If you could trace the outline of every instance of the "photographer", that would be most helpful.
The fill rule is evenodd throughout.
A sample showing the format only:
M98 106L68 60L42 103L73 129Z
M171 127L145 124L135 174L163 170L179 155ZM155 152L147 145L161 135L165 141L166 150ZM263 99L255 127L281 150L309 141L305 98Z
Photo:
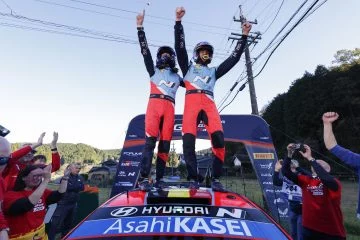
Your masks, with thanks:
M311 150L308 145L304 145L305 151L299 151L302 156L310 162L313 176L309 176L302 174L296 174L291 171L290 166L292 157L295 149L292 143L287 146L288 153L284 161L284 165L282 169L282 173L293 182L301 187L303 199L302 223L303 227L303 240L341 240L346 239L345 229L343 223L343 217L340 206L341 202L341 186L340 182L329 174L331 166L322 160L315 160L312 156Z
M336 121L339 117L338 113L334 112L325 112L322 117L324 128L324 142L327 149L333 154L347 164L356 169L359 177L360 175L360 154L354 153L349 150L342 147L338 145L332 128L332 123ZM360 192L359 190L358 197L357 214L357 218L360 219Z
M276 186L282 187L282 193L284 197L288 199L289 207L289 217L291 229L291 235L294 240L302 240L302 192L300 186L296 185L292 181L285 177L280 177L280 171L282 168L283 160L276 161L273 177L273 184ZM309 172L299 167L298 161L293 159L290 166L293 173L298 174L302 173L306 175L312 175Z

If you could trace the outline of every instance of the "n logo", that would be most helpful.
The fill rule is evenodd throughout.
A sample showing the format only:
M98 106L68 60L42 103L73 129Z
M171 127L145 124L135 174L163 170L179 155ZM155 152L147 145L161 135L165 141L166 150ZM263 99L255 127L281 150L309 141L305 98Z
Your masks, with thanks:
M203 77L197 76L194 78L194 82L199 81L201 81L206 84L210 82L211 77L210 76L206 76L202 78Z
M175 83L173 82L169 82L171 81L167 82L165 80L161 80L158 85L160 85L158 86L164 85L169 88L173 88L175 85Z

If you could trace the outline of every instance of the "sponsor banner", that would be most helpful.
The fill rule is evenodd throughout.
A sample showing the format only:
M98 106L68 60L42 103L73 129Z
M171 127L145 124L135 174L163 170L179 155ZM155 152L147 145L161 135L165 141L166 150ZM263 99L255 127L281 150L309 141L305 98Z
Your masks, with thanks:
M270 223L255 222L237 219L202 217L170 216L145 216L141 217L131 217L100 220L86 221L76 229L72 233L69 238L84 237L106 237L106 235L119 235L120 238L123 235L131 236L148 235L155 236L168 234L173 235L192 236L196 235L218 237L244 237L260 239L271 239L282 240L287 238L274 224Z
M274 154L275 153L253 153L254 160L255 158L256 160L263 159L271 159L271 160L275 159Z
M224 207L217 207L198 205L187 206L181 205L148 205L144 206L131 206L109 207L103 207L96 210L92 215L87 218L87 220L94 220L114 218L134 217L149 216L197 216L212 217L231 218L238 219L255 221L259 222L270 223L269 219L258 209L250 209L248 208L244 209L240 208Z

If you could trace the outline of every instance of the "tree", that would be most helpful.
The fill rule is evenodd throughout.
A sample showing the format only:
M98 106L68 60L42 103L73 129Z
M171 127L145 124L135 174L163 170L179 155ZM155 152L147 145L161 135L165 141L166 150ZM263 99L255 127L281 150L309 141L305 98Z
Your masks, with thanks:
M360 48L356 48L353 50L347 50L345 49L337 51L335 55L334 56L335 60L332 61L332 63L342 65L344 64L349 65L356 64L360 64Z

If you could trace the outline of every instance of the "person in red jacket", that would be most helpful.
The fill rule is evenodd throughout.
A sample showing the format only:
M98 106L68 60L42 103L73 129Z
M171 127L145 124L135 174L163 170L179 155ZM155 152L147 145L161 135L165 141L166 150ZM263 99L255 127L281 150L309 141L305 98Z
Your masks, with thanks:
M65 172L58 190L56 191L52 191L47 188L51 175L51 165L29 165L20 171L15 183L14 190L6 193L4 200L4 212L10 228L10 238L19 240L32 239L47 239L45 232L45 227L44 220L46 212L46 207L51 204L58 202L66 191L69 177L70 171Z
M308 145L304 145L305 149L305 152L300 151L301 155L311 163L312 176L293 173L290 169L290 160L294 152L294 144L289 144L287 148L288 154L284 160L283 175L299 186L301 187L303 204L302 210L303 240L346 240L346 234L343 222L343 217L340 205L341 205L341 182L329 174L331 169L329 164L322 160L316 160L312 156L311 150Z
M8 234L9 228L6 220L3 213L2 208L4 197L5 191L5 187L3 179L1 175L8 162L10 154L11 154L11 146L9 142L3 137L0 136L0 239L3 240L7 240L8 238Z
M35 162L33 161L34 155L37 151L35 149L43 144L43 139L45 135L45 132L40 135L37 143L31 145L27 144L20 149L12 153L10 158L9 163L2 174L4 178L6 191L11 191L14 186L17 177L20 170L24 169L27 165L37 163L42 163L37 161ZM54 131L52 143L50 143L52 154L52 170L53 172L57 171L60 167L60 156L57 150L58 133ZM46 157L45 160L46 163Z

